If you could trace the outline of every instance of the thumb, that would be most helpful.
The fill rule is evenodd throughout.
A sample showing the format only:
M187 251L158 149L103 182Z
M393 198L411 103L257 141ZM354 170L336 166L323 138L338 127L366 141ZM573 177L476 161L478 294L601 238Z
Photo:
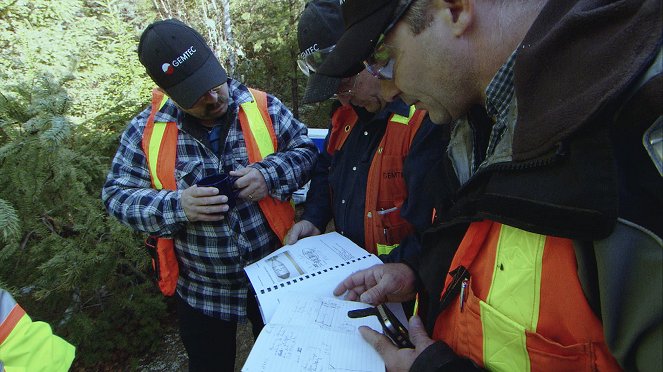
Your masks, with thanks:
M408 331L410 340L417 350L423 350L427 347L434 342L428 335L421 319L418 315L415 315L410 318L409 323L409 329Z
M294 224L287 234L285 241L285 243L289 245L294 244L298 241L298 239L301 229L301 225L297 224Z
M390 355L396 352L398 349L387 337L380 333L366 326L359 327L359 331L361 335L381 356L384 361Z

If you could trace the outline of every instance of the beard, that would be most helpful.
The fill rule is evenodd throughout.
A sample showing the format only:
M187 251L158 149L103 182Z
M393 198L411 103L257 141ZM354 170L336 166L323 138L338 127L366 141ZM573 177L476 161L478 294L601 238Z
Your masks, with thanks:
M203 114L206 119L215 119L225 115L228 109L228 105L229 99L226 97L221 97L219 96L216 103L211 104L207 104L205 107L204 114ZM220 109L225 108L226 109Z

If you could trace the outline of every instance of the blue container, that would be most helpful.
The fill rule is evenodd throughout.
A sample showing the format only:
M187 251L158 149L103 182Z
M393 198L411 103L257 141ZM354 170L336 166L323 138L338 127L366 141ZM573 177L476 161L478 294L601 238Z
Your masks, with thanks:
M319 151L320 152L324 151L324 141L327 135L328 131L328 129L315 128L309 128L308 131L308 135L314 142Z

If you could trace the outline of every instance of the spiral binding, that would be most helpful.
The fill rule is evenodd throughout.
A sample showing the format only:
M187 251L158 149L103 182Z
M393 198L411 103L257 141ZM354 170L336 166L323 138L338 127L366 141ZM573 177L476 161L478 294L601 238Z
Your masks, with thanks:
M320 270L319 271L304 275L300 277L289 280L260 290L260 294L270 293L272 290L276 290L280 287L284 287L299 282L303 281L312 277L315 277L329 271L332 271L339 268L370 257L370 254L339 264L332 267Z

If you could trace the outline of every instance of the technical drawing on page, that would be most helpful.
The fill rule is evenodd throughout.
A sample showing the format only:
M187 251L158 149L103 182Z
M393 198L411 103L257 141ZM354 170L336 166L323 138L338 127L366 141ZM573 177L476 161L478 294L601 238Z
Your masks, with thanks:
M325 366L330 364L330 351L331 345L324 343L319 346L313 346L309 347L306 354L302 355L301 364L304 371L325 371Z
M362 325L367 325L377 331L381 331L381 326L377 319L362 319L361 321L347 317L348 311L367 306L358 302L345 301L330 297L308 296L304 293L290 292L282 298L282 306L286 311L280 309L271 321L280 324L287 324L297 326L317 327L321 330L327 330L340 333L357 333L357 328Z
M265 330L268 334L273 332L273 342L268 349L275 356L284 359L290 359L302 350L297 345L296 336L292 332L292 331L285 328L274 328L270 328Z
M308 248L302 251L303 254L310 262L313 268L319 268L323 267L323 261L320 256L315 250Z
M286 245L264 258L244 268L256 292L265 291L271 286L273 291L277 287L290 286L297 279L309 279L321 275L329 276L329 272L338 271L340 267L346 266L368 257L370 254L343 236L335 232L304 238L292 245ZM356 267L357 271L365 267Z
M297 293L288 293L283 300L272 318L261 332L242 370L246 372L304 371L327 372L325 371L384 372L384 364L379 354L362 338L357 329L361 324L381 331L381 325L375 317L351 319L347 315L347 311L365 307L367 305L356 302L344 301L331 297L320 297Z

